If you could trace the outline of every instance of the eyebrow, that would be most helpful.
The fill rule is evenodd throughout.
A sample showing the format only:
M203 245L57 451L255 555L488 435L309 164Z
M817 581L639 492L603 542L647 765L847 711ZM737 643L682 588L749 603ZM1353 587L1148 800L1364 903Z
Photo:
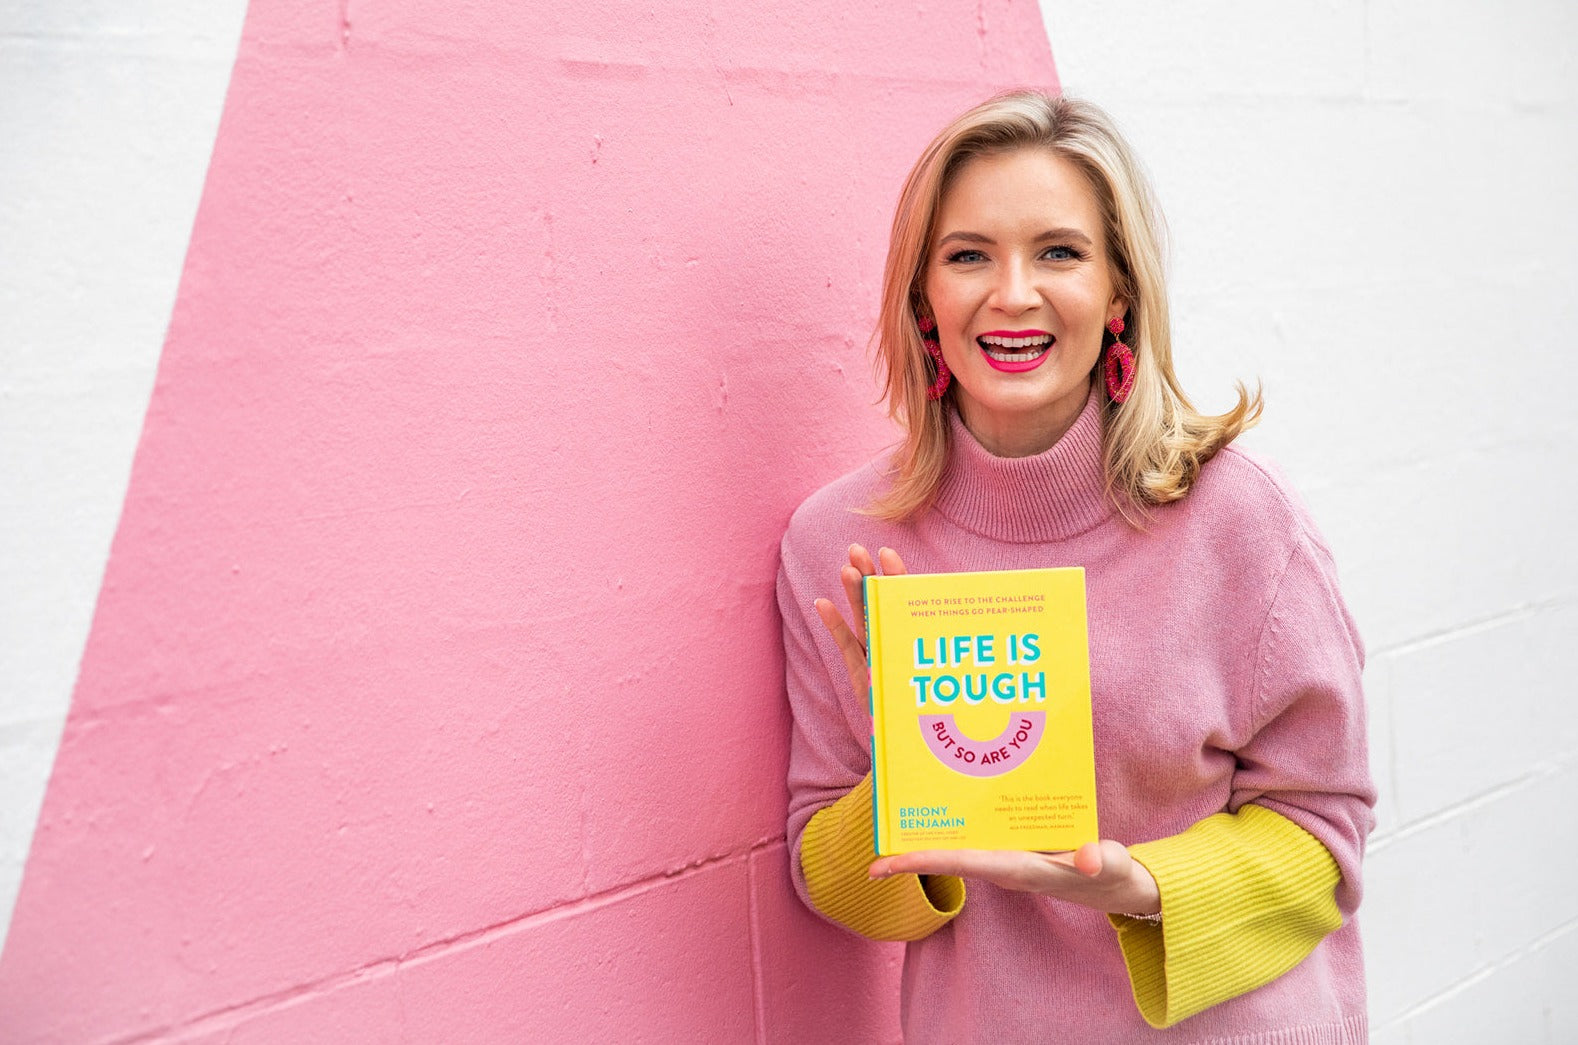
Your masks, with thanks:
M1058 240L1075 241L1088 245L1092 244L1091 239L1083 232L1078 229L1069 227L1063 227L1046 230L1034 238L1035 243ZM947 234L938 241L938 247L953 241L961 242L994 245L994 240L984 234L967 231L955 231Z

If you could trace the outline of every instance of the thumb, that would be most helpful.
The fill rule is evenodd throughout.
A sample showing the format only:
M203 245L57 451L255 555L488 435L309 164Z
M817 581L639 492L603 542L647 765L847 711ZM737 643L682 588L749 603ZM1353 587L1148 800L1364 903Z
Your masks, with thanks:
M1089 842L1084 845L1074 854L1073 863L1075 869L1089 877L1096 877L1102 872L1104 864L1100 844L1096 842Z

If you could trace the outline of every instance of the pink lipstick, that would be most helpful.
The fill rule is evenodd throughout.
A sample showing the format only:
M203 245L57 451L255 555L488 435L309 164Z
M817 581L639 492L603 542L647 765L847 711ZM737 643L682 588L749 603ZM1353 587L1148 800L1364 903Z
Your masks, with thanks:
M1034 369L1047 359L1055 339L1050 333L1041 330L1001 331L988 332L977 337L977 343L990 366L999 371L1013 373L1025 372Z

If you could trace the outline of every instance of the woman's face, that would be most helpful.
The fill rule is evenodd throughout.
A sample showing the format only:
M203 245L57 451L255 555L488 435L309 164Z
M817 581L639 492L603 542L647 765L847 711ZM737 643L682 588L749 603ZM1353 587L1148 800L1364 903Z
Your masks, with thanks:
M1040 148L974 156L959 169L941 201L924 279L924 299L936 321L942 354L953 373L954 393L963 422L987 449L1001 456L1023 456L1047 449L1069 428L1085 404L1107 321L1125 312L1125 303L1116 295L1097 200L1084 175L1068 160Z

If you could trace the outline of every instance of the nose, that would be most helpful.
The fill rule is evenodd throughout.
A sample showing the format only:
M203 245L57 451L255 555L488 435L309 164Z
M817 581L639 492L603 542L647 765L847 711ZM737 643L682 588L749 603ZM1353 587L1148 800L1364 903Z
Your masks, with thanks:
M1040 296L1034 285L1031 273L1026 265L1016 259L1003 266L993 290L989 304L995 309L1008 315L1019 315L1034 308L1039 304Z

